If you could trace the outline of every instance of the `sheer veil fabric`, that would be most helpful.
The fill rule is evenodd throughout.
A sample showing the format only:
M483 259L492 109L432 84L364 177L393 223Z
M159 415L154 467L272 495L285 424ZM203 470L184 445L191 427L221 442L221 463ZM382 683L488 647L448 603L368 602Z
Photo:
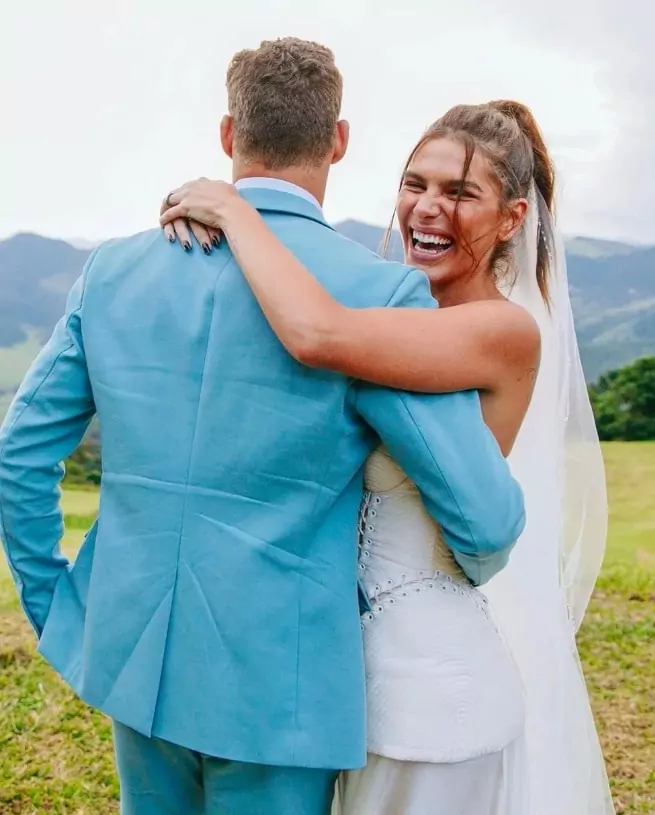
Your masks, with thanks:
M607 502L604 467L575 334L563 244L543 199L533 186L530 196L529 214L519 236L513 257L514 273L506 294L535 317L542 333L542 357L532 402L508 462L525 493L527 524L506 569L483 588L492 605L495 618L521 673L526 697L527 716L525 738L530 805L526 815L615 815L604 764L575 641L603 560L607 533ZM544 303L536 281L538 240L545 240L550 258L550 310Z

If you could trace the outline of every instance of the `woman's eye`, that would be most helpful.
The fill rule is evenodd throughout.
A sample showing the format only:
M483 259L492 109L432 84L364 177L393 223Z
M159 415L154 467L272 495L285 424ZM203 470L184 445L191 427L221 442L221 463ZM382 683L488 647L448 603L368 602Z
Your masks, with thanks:
M457 188L453 188L447 192L447 195L455 199L464 200L469 200L473 197L470 192L465 189Z

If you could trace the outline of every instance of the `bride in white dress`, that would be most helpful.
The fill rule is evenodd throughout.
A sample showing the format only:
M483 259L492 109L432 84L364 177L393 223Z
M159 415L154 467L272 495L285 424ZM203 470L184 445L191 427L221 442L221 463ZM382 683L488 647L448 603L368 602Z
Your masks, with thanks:
M368 763L364 769L341 774L332 812L344 815L609 815L614 812L601 753L574 641L600 567L606 537L606 502L603 466L575 338L562 247L553 235L554 171L531 111L514 101L455 107L428 129L407 160L399 191L397 213L407 263L422 269L429 279L440 310L348 309L339 305L281 245L230 185L204 180L182 187L163 223L182 216L222 229L271 326L287 349L300 361L392 387L437 392L475 388L480 390L484 414L525 492L528 523L507 568L483 589L474 588L453 559L416 488L382 448L368 459L360 525L360 585L369 607L361 616L367 669Z

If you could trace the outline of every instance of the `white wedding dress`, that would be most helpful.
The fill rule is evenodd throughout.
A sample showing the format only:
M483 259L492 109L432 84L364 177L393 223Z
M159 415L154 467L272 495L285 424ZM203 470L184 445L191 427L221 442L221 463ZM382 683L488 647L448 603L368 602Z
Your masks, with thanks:
M525 815L523 733L525 712L520 674L496 627L486 597L471 586L442 539L439 527L423 506L419 492L382 447L369 456L366 471L366 492L362 509L359 566L361 580L372 606L362 619L366 662L369 758L366 769L342 774L332 815Z

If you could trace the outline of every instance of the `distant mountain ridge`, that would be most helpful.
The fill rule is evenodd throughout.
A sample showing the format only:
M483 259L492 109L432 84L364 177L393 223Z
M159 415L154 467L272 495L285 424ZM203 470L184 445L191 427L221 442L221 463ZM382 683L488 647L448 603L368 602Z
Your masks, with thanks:
M572 301L585 372L589 381L595 380L602 372L625 364L641 356L655 354L655 247L633 246L617 242L577 237L567 241L567 258ZM55 240L24 232L0 242L0 417L29 364L63 312L68 291L80 272L91 250L62 240ZM379 249L385 233L385 228L348 219L335 226L341 233L375 251ZM401 260L402 251L398 234L393 233L390 245L389 258Z

